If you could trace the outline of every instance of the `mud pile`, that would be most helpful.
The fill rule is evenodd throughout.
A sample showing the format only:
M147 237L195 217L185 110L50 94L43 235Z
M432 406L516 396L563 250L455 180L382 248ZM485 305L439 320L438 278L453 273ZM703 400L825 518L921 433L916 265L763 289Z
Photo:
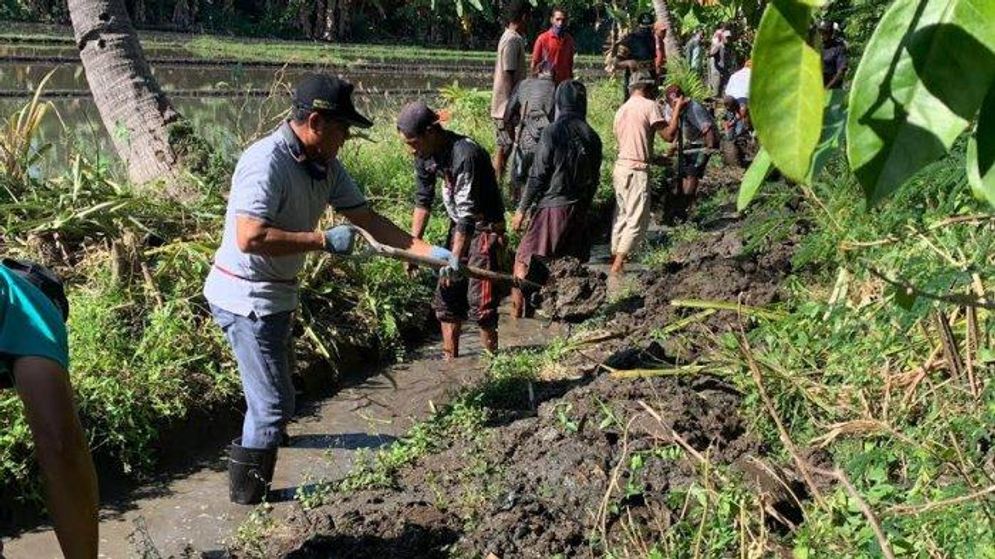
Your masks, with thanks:
M730 463L757 450L737 412L740 394L732 387L715 378L684 379L665 377L620 381L604 375L538 407L538 414L489 431L484 440L455 445L405 471L395 491L370 491L347 495L334 505L289 519L289 524L305 530L271 539L273 556L304 557L444 557L453 552L474 556L546 558L562 553L564 557L595 557L592 540L622 543L635 532L649 540L660 535L659 528L671 525L680 511L672 509L667 498L671 489L687 486L696 476L696 464L682 457L664 456L650 450L674 442L673 433L718 463Z
M547 282L539 294L541 302L541 313L551 319L571 322L584 320L597 312L606 299L606 277L604 273L591 270L574 257L564 257L548 263L549 275Z

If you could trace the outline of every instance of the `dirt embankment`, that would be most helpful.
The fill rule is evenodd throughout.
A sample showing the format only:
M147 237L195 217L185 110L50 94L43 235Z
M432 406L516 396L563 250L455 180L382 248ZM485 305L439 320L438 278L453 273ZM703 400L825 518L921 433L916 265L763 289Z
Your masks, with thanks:
M685 502L676 496L698 478L696 451L715 463L732 465L749 482L771 494L770 508L792 523L802 520L794 500L778 493L785 482L792 486L791 475L764 460L761 445L750 436L738 411L742 395L730 384L705 372L691 376L655 376L623 380L604 373L599 361L617 370L685 363L699 357L708 346L707 336L686 335L680 344L660 336L658 331L702 310L670 305L673 299L715 300L761 306L777 301L779 284L790 270L791 243L779 245L758 256L744 254L739 222L729 220L690 243L674 248L664 272L643 273L627 300L605 302L601 274L586 274L572 263L557 265L552 271L559 283L549 300L552 314L577 317L600 308L603 328L617 336L576 352L561 365L581 380L538 383L536 395L540 403L535 412L502 410L482 436L468 438L401 471L394 490L363 491L340 496L332 505L292 515L269 541L269 555L277 557L497 557L597 557L607 549L639 549L640 542L654 542L680 519ZM687 329L714 332L740 327L736 312L715 312L691 323Z

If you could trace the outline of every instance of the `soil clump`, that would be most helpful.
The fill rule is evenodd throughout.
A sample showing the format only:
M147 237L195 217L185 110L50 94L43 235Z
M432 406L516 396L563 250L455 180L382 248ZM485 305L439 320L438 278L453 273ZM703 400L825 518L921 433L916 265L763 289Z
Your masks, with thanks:
M542 314L554 320L563 320L569 322L579 322L595 314L606 300L606 274L592 270L572 256L551 260L548 264L549 275L547 282L539 294Z

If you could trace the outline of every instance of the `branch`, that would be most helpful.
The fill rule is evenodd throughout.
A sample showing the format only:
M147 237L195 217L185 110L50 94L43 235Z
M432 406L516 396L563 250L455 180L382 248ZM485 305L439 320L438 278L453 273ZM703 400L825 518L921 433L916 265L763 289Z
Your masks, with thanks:
M873 275L897 289L901 289L907 294L932 300L970 307L983 308L991 310L995 310L995 303L993 303L985 296L978 296L966 294L936 294L924 291L910 284L897 280L891 279L872 266L868 266L867 269Z
M882 551L882 555L887 559L895 559L894 553L881 526L880 522L868 504L862 497L845 474L845 473L838 469L830 470L812 469L817 474L833 478L841 483L851 498L855 501L874 532Z
M886 513L892 515L898 515L911 514L916 515L936 509L971 501L995 492L995 485L989 487L967 495L933 502L922 505L897 505L888 509Z

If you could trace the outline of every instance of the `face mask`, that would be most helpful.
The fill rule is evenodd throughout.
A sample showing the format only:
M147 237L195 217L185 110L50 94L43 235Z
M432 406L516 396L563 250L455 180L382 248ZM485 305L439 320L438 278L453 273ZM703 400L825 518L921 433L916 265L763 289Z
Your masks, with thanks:
M551 26L553 31L556 36L560 36L564 32L565 26L564 24L555 23Z

